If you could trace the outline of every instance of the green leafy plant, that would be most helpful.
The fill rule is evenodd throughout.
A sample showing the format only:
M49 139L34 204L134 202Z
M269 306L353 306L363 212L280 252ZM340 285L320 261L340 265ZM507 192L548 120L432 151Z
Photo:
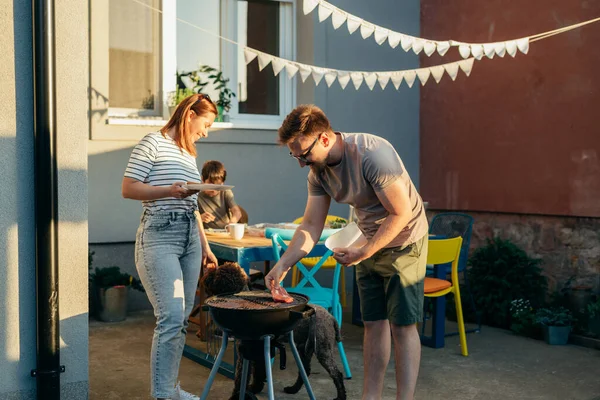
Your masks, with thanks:
M469 260L470 269L468 271L471 290L478 309L481 313L482 322L486 324L507 329L511 326L511 301L518 299L528 300L531 307L536 308L543 304L547 287L546 278L541 275L540 260L531 258L520 248L508 240L496 238L488 240L486 245L475 250Z
M543 308L539 309L536 313L536 322L548 326L556 326L561 327L568 326L572 326L576 320L570 311L564 307L552 307L550 308Z
M189 96L195 93L193 90L186 87L180 87L178 85L175 91L170 93L169 95L168 104L171 108L176 106L182 101Z
M94 272L90 274L90 281L96 289L104 289L116 286L129 286L134 289L143 292L145 292L140 280L135 278L131 275L126 273L122 273L118 266L109 266L111 267L99 268L95 268Z
M145 109L153 110L154 108L154 95L150 92L152 91L148 90L148 96L143 99L142 102L142 108Z
M586 309L590 318L595 318L596 316L600 316L600 296L595 300L597 301L592 302L587 305Z
M339 218L338 218L328 224L331 229L339 229L345 227L347 224L346 220Z
M510 305L511 321L510 330L519 335L537 338L540 338L540 331L536 321L536 313L529 300L523 299L512 300Z

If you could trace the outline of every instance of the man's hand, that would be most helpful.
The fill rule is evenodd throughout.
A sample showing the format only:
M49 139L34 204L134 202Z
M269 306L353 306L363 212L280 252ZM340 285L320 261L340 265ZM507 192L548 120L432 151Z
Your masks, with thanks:
M207 223L211 222L215 220L215 216L207 212L201 214L201 219L203 223Z
M334 248L333 251L334 252L333 256L336 261L343 266L351 266L357 264L371 256L367 253L364 248Z
M266 276L265 279L265 285L267 289L272 290L280 288L280 283L285 277L289 269L290 268L285 268L280 264L276 264Z

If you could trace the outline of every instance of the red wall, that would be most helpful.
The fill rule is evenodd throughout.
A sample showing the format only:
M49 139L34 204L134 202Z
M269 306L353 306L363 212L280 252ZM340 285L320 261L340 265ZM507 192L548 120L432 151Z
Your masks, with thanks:
M454 83L446 74L438 86L432 79L421 90L421 163L420 190L431 209L445 209L600 217L600 22L531 44L529 54L475 61L472 74L467 79L462 72ZM451 39L468 42L490 42L518 38L554 29L600 16L600 0L489 0L484 2L435 0L421 0L421 37L439 40ZM423 67L461 59L457 49L451 49L445 57L421 57Z

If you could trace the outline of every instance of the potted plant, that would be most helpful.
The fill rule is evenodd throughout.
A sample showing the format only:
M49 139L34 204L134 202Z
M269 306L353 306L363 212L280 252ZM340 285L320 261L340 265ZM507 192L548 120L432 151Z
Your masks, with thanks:
M594 302L590 302L587 306L588 320L588 331L596 336L600 336L600 295Z
M235 97L235 93L227 87L227 85L230 79L223 76L222 72L209 66L202 66L201 70L209 73L208 78L211 79L214 86L214 89L219 91L219 97L216 103L218 111L216 122L226 122L229 118L225 113L229 111L231 107L231 101L232 97Z
M180 88L179 84L174 92L170 92L168 100L169 113L172 114L179 103L187 97L195 93L193 90L184 86Z
M536 320L542 327L542 331L546 342L551 345L565 345L568 341L569 336L573 323L575 319L570 311L564 307L554 307L550 308L542 308L537 311L536 316Z
M96 315L99 320L106 322L115 322L122 321L126 318L128 287L144 292L141 281L126 273L122 273L117 265L112 267L96 268L90 275L90 290L93 290L95 302Z
M529 300L525 299L518 299L512 301L510 306L511 318L510 330L517 334L538 339L541 337L539 326L536 322L536 313Z

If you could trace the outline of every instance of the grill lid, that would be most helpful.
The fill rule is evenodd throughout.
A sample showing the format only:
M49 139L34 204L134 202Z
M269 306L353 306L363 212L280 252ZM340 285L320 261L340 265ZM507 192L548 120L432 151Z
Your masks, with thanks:
M293 302L287 303L275 302L270 292L254 291L245 291L234 294L226 294L214 296L206 300L205 304L211 307L226 309L254 310L285 309L307 303L307 297L298 294L290 293L293 298Z

